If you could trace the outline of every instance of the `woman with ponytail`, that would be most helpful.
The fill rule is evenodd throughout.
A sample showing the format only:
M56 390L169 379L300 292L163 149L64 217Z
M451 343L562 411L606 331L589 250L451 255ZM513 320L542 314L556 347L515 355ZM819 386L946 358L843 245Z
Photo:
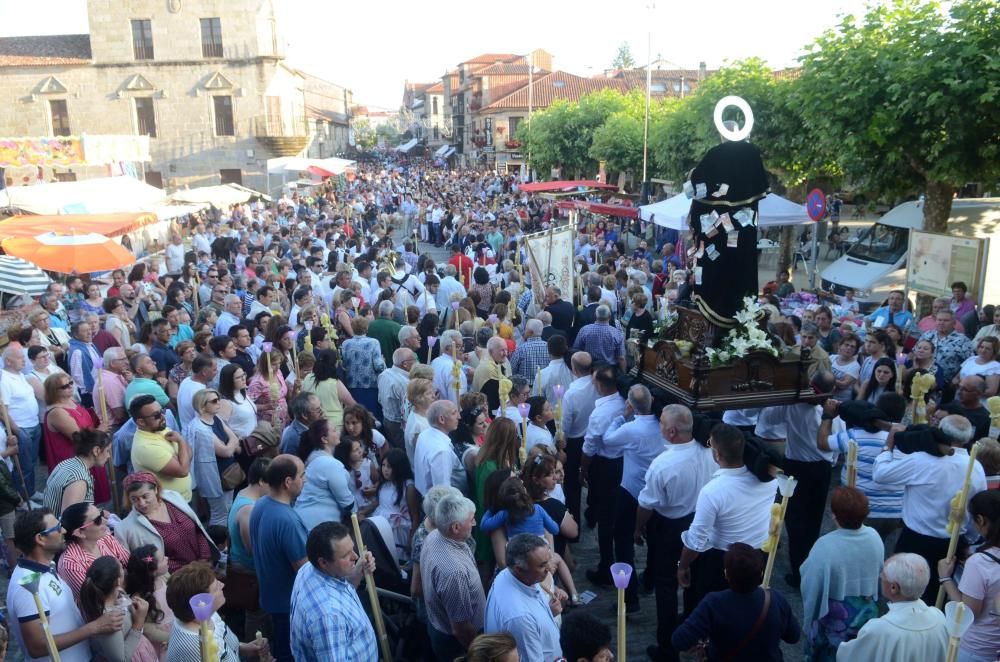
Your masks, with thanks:
M94 635L90 640L90 645L96 659L112 662L157 662L158 658L155 649L143 633L149 606L145 600L137 595L129 597L123 589L124 575L120 561L113 556L102 556L94 561L87 572L86 578L80 591L80 609L87 622L95 621L109 611L120 610L124 616L120 630L107 634Z
M129 595L137 596L146 601L149 606L145 622L144 635L151 641L161 661L165 660L166 648L174 618L173 614L166 603L166 584L168 569L166 557L154 544L141 545L132 552L125 569L125 592Z

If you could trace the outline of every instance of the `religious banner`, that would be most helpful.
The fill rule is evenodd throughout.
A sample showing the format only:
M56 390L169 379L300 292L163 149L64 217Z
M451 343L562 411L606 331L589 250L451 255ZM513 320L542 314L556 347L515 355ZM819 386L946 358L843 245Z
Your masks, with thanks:
M563 299L572 301L575 279L573 230L570 225L526 236L525 240L532 279L532 287L538 302L543 299L545 288L553 285L560 288Z

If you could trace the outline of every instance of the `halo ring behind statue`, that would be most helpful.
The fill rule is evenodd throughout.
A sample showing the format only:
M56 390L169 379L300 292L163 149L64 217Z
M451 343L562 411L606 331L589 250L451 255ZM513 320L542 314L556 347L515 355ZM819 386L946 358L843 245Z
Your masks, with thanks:
M752 110L750 106L743 98L733 95L729 95L719 100L714 109L714 122L715 126L723 138L732 142L738 142L747 138L751 133L754 123L754 118ZM734 106L742 112L745 118L745 122L743 126L736 130L731 130L724 125L723 118L723 111L730 106Z

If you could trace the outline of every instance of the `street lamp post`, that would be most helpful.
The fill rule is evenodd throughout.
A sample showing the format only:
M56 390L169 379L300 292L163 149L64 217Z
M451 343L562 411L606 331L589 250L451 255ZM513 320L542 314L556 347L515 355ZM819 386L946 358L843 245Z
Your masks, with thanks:
M640 196L640 205L644 205L649 203L650 193L650 186L647 174L648 168L648 143L649 121L651 94L651 26L647 33L647 56L646 79L646 92L644 122L643 149L643 163L642 180ZM650 16L649 15L648 25L653 26L652 15L655 8L655 3L651 1L647 6Z
M533 107L533 96L534 50L529 55L528 88L528 114L527 118L528 132L528 142L526 166L525 181L530 181L531 177L531 122Z

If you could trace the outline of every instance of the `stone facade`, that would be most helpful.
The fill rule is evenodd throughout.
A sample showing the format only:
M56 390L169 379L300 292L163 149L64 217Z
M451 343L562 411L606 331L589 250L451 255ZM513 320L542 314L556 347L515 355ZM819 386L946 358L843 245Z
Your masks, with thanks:
M41 136L54 134L53 101L58 111L64 101L70 134L137 134L149 132L150 108L156 135L151 138L151 163L144 164L147 180L168 190L236 181L262 191L266 186L266 159L282 156L301 139L300 152L309 148L304 74L286 65L271 0L87 0L90 34L0 39L0 97L9 101L0 105L0 136ZM37 42L59 45L58 40L76 40L89 38L89 50L80 59L47 57ZM151 53L146 42L135 45L135 20L146 21L152 38ZM40 56L24 58L17 40L31 39ZM79 168L78 179L107 173L106 168ZM5 53L16 53L18 57L4 58Z

